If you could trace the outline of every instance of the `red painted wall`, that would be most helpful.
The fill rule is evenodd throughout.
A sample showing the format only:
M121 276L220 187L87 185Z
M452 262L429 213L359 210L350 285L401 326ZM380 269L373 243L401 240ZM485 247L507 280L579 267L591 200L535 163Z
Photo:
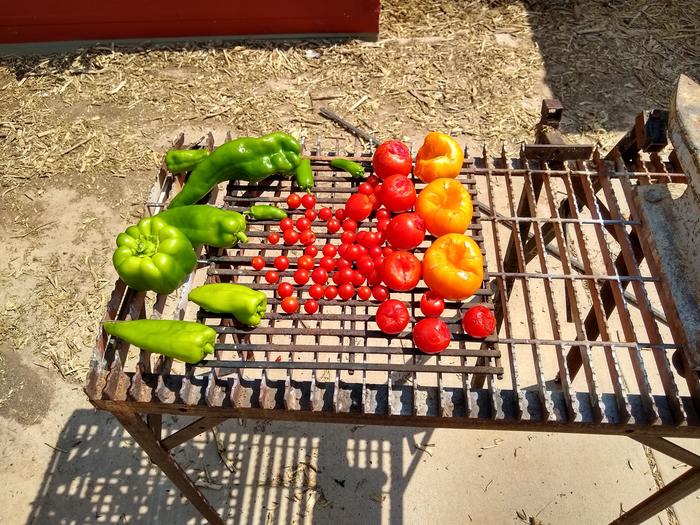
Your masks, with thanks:
M135 38L141 39L198 36L272 35L277 34L378 34L380 0L264 0L259 2L236 0L207 0L200 3L171 0L43 0L16 0L5 4L0 11L0 43L43 42L67 40L105 40Z

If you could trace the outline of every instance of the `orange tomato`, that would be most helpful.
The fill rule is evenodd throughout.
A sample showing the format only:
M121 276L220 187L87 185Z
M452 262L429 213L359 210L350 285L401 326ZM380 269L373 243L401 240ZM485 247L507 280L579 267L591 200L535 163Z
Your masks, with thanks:
M473 209L471 197L467 189L457 179L441 178L431 182L420 192L416 204L416 212L426 223L427 230L437 237L450 233L465 233L472 219Z
M481 286L483 279L483 258L479 247L474 240L466 235L455 233L451 233L440 237L429 247L424 256L422 264L423 279L428 287L437 294L447 299L454 300L463 300L474 294Z
M450 136L439 132L430 132L425 138L423 144L417 154L414 170L414 174L424 182L428 183L439 178L456 178L461 169L464 159L463 151L459 144Z

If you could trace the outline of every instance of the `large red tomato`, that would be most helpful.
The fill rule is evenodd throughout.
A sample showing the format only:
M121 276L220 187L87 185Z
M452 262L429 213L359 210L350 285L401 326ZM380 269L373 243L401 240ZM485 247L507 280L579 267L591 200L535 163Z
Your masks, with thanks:
M416 191L413 183L406 175L394 174L385 179L381 187L382 201L385 207L390 211L396 213L407 211L412 208L416 200Z
M381 266L381 275L384 282L390 289L397 291L408 291L413 289L419 282L421 275L421 263L412 253L405 251L395 251L386 256Z
M491 310L487 307L483 305L476 305L469 309L463 316L462 323L464 329L466 333L475 338L484 338L494 333L496 326L496 320Z
M443 351L449 344L451 337L449 329L444 322L436 318L425 318L418 322L414 327L412 337L417 348L423 352L433 354Z
M384 333L391 334L399 334L407 325L410 318L408 310L404 303L397 300L387 300L378 307L376 314L376 322L379 327Z
M414 213L403 213L392 218L387 227L385 233L385 237L389 244L393 247L400 250L412 250L421 244L424 240L426 229L425 221L421 217Z
M371 213L373 209L373 203L367 195L362 193L355 193L349 197L345 205L345 215L354 221L359 222L367 218Z
M374 171L379 178L384 179L394 174L408 175L411 172L412 160L409 148L402 142L398 140L390 140L381 144L375 151L372 161Z

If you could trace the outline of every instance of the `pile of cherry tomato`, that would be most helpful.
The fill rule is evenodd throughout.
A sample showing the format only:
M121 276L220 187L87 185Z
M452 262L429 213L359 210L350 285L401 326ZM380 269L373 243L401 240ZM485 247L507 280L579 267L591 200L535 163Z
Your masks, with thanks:
M297 300L293 283L280 280L280 273L290 269L290 260L284 255L277 256L270 264L275 268L266 271L265 280L270 284L277 284L276 292L281 301L282 310L291 315L302 307L308 315L319 311L319 300L354 300L380 302L376 317L378 328L388 334L399 334L408 326L410 316L405 303L390 298L390 290L402 292L413 290L421 279L422 264L412 251L422 243L426 234L426 223L418 214L411 212L415 205L417 196L413 182L409 178L412 160L408 147L400 141L388 141L378 147L373 158L374 174L367 177L348 198L343 208L317 207L315 195L290 193L286 200L288 210L304 209L304 213L295 220L288 216L279 222L279 230L270 232L267 237L267 243L291 246L298 244L305 246L303 254L298 257L292 279L297 286L309 285L303 305ZM428 353L438 353L448 346L451 337L447 325L439 319L445 308L444 298L429 290L421 297L420 310L425 317L413 326L413 341L419 349ZM487 307L472 315L473 308L464 316L463 325L466 332L475 337L486 337L495 329L495 320L489 328L493 316ZM312 227L324 222L326 232L340 239L339 246L330 242L319 244ZM256 271L264 270L268 263L262 256L252 257L251 265Z

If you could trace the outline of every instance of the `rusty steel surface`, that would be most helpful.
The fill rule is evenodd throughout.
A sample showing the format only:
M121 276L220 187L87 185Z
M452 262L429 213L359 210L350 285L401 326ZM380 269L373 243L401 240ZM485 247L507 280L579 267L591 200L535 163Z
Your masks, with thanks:
M201 251L198 267L181 290L168 297L133 291L117 281L104 319L160 318L193 319L214 326L219 334L215 355L195 367L138 351L100 332L85 389L94 405L111 410L123 408L154 414L187 414L213 418L244 417L372 424L546 430L577 432L700 436L700 422L697 417L698 379L695 373L680 374L671 366L671 356L684 345L676 329L677 314L664 293L662 280L650 267L652 255L640 240L645 227L630 204L634 190L659 182L688 182L676 163L638 152L632 167L617 154L604 159L596 149L573 159L530 157L524 147L517 155L482 153L477 157L466 155L461 176L475 202L475 219L469 232L484 250L485 284L470 301L492 305L501 323L500 333L482 344L463 334L458 321L466 306L452 302L444 314L454 336L450 347L439 356L426 356L413 349L409 331L388 340L372 322L377 303L320 301L321 311L314 315L282 313L271 286L249 267L250 258L262 251L269 265L277 254L286 254L292 262L290 276L302 248L263 243L276 222L251 221L249 243L239 248ZM267 292L270 306L265 320L257 329L246 328L230 318L201 311L185 299L192 286L219 281L250 283ZM338 207L357 184L346 174L332 171L327 161L338 155L370 165L370 153L340 152L330 140L305 145L316 175L318 204ZM241 211L254 202L282 203L292 187L291 180L274 178L258 186L231 182L223 198L212 195L210 202ZM182 185L186 176L162 171L147 204L148 213L156 213ZM415 306L425 288L422 284L414 293L393 295L410 303L413 316L421 315ZM325 228L315 228L319 239L326 237ZM206 147L213 148L211 135Z

